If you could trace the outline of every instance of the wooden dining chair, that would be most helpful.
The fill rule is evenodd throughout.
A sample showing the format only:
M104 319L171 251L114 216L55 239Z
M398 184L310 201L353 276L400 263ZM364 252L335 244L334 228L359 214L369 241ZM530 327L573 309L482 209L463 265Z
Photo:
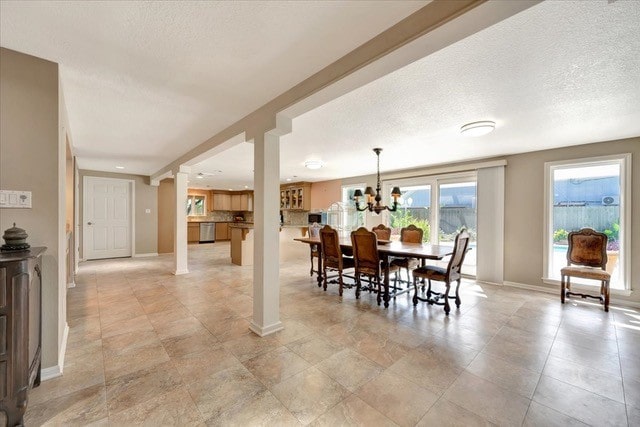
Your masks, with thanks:
M380 224L372 228L372 232L374 232L379 240L390 240L391 238L391 228L387 227L383 224Z
M313 273L316 272L320 274L319 268L317 269L314 268L314 259L317 259L319 262L320 254L320 249L318 244L310 244L310 276L313 276ZM314 223L308 227L309 238L320 238L320 224Z
M407 227L402 228L400 234L400 241L407 243L422 243L423 235L423 230L412 224ZM392 260L390 264L397 266L400 270L405 268L407 275L407 283L410 283L410 277L409 270L419 267L419 260L411 257L399 257Z
M460 308L461 302L459 294L459 290L461 279L461 268L467 251L470 238L469 233L463 228L456 236L454 243L454 250L446 269L439 267L429 265L417 268L413 270L413 276L414 294L413 301L414 307L419 301L424 301L430 304L444 305L445 314L448 315L450 311L449 300L455 298L456 307ZM429 282L425 298L418 296L418 287L417 283L418 279L425 279ZM442 293L436 293L431 290L431 280L440 281L445 283L445 291ZM451 282L457 282L454 296L449 296Z
M382 272L385 266L381 264L377 244L378 238L375 232L369 231L363 227L361 227L351 233L351 238L355 263L356 287L356 298L359 298L361 287L361 276L367 276L373 284L375 283L377 290L377 304L380 305L383 293L381 278ZM390 267L390 272L398 270L398 267Z
M326 292L328 282L327 269L337 270L338 274L339 290L339 295L342 296L344 284L343 279L343 271L346 269L354 268L355 264L353 258L343 256L340 246L338 231L326 224L320 231L321 248L323 268L323 288Z
M590 228L584 228L578 231L572 231L568 235L567 266L561 269L561 301L564 305L565 298L573 295L585 298L592 298L599 299L600 303L604 305L604 311L609 312L609 294L610 274L606 271L607 257L606 251L607 241L607 235L596 231ZM600 292L598 296L574 292L570 290L570 277L576 277L580 278L600 281Z

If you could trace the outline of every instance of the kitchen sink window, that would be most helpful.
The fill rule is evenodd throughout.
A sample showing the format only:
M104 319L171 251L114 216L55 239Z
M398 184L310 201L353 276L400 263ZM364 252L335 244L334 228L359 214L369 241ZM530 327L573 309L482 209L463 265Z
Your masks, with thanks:
M187 215L194 216L202 216L206 215L205 206L206 197L204 196L190 195L192 196L188 196L187 203Z

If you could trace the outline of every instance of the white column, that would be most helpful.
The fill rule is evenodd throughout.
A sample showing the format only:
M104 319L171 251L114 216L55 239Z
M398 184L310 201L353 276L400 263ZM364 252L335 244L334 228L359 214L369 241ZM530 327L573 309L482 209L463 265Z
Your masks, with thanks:
M279 318L279 262L280 258L279 249L279 136L268 133L254 136L254 272L253 317L250 329L259 336L263 336L282 330L283 326Z
M188 273L187 249L187 214L186 210L187 190L187 181L189 168L181 166L174 174L175 208L174 239L174 274L179 275Z

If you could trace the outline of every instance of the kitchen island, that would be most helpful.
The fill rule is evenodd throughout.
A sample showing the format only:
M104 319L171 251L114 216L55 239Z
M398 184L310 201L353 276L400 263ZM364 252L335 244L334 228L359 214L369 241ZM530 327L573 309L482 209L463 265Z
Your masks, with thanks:
M233 264L243 266L253 265L254 232L252 223L230 223L231 234L230 255ZM307 236L308 225L282 225L280 228L280 262L295 260L308 260L309 254L307 249L298 244L292 239Z

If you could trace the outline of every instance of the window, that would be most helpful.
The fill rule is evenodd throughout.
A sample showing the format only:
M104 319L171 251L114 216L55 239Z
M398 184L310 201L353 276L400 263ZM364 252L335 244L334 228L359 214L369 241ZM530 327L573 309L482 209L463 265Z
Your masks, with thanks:
M619 155L599 158L547 163L545 167L546 195L545 278L552 281L560 281L560 269L566 265L567 237L569 231L589 227L608 235L607 253L608 259L607 270L611 275L610 289L624 290L629 288L628 272L629 248L629 231L627 226L629 218L628 205L630 201L630 182L629 178L630 162L630 155ZM593 281L581 281L575 278L571 281L582 285L596 286Z
M355 230L359 227L364 225L364 212L357 212L355 206L355 201L353 197L355 190L359 189L363 190L367 184L361 183L363 184L355 184L342 186L342 202L344 211L343 212L342 224L344 224L344 230L348 231Z
M204 196L193 195L189 195L187 201L187 215L194 216L202 216L206 215L206 211L205 207L206 197Z
M392 239L399 239L400 229L412 223L423 230L423 242L438 245L453 246L455 235L465 226L471 235L470 247L472 248L465 257L463 273L472 276L476 275L476 244L475 240L477 225L477 214L476 173L462 173L430 176L388 181L384 183L384 193L390 197L390 191L393 186L400 186L403 195L399 200L398 210L389 214L388 224L392 229ZM436 264L446 267L448 260Z

